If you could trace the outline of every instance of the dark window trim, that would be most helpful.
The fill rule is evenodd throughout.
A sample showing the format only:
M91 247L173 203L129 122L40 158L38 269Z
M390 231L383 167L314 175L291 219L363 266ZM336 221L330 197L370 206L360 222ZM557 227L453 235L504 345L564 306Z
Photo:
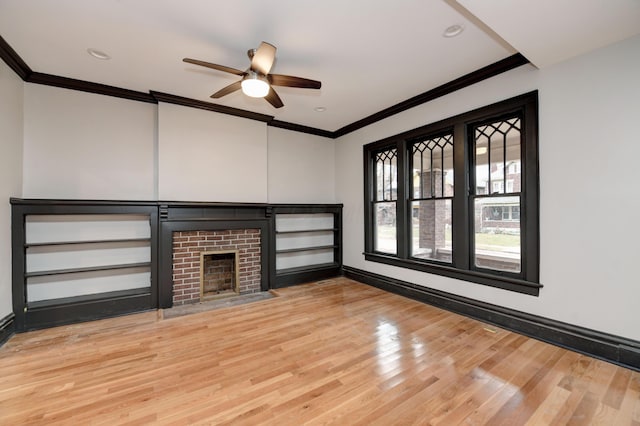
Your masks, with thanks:
M539 282L539 211L538 151L537 90L483 107L367 144L363 147L364 173L364 192L365 260L411 269L536 296L542 286ZM467 131L479 123L510 116L519 113L523 121L521 148L524 160L521 191L522 245L521 273L517 274L474 267L472 258L472 239L469 231L473 230L470 189L473 180L468 171L473 167L470 157L472 137ZM454 138L454 195L461 191L462 196L454 196L452 206L457 226L453 228L452 242L453 250L452 264L414 258L409 256L410 225L406 219L408 208L410 186L408 164L408 145L417 139L427 138L453 130ZM398 151L398 168L404 175L398 177L398 199L397 256L374 251L372 205L375 168L371 167L374 153L394 146Z
M541 284L500 275L485 273L474 270L462 270L444 263L440 264L435 262L429 263L425 261L414 258L402 259L395 256L379 253L363 252L365 260L433 274L498 288L536 296L539 296L539 289L543 287Z

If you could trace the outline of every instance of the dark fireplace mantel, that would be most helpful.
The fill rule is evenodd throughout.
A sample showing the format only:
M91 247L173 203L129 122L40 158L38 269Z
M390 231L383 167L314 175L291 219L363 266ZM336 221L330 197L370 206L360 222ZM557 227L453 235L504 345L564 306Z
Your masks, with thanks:
M159 205L159 277L158 308L170 308L173 303L173 292L172 261L173 247L172 240L174 232L195 231L212 231L235 230L252 228L259 229L262 237L260 242L261 258L261 268L260 291L268 291L269 283L272 278L270 269L270 232L273 213L273 208L265 204L231 204L209 203L168 203Z
M256 219L241 219L229 220L229 218L217 220L207 219L188 220L184 218L176 221L166 220L160 222L160 226L159 293L159 308L168 308L172 306L173 294L172 260L173 252L173 233L181 231L213 231L232 230L253 228L260 229L262 237L260 240L261 252L260 262L261 264L260 291L267 291L269 287L270 270L269 265L269 221Z

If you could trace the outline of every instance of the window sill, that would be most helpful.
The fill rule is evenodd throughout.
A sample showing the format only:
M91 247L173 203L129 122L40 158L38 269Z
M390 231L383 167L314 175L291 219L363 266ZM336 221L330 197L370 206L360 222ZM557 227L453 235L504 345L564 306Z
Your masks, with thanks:
M529 295L538 296L542 284L531 282L510 277L484 273L476 271L462 270L450 266L423 262L411 259L403 259L393 256L376 253L364 252L365 260L419 271L448 277L507 290Z

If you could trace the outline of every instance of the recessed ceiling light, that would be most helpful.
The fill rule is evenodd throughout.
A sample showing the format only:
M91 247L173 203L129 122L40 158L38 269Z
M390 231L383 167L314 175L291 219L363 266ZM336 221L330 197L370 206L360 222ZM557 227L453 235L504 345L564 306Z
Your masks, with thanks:
M105 60L109 60L111 57L106 53L102 51L92 48L90 48L86 50L91 56L97 59Z
M318 112L322 112L326 111L327 108L322 106L319 106L314 108L314 111Z
M464 31L464 26L459 24L455 24L446 28L443 33L443 37L450 38L458 36L460 34Z

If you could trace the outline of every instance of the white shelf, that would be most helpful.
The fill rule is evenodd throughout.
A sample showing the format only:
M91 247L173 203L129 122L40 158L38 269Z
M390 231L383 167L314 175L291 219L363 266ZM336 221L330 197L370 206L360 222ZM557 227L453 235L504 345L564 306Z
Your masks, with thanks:
M96 298L101 294L110 294L116 291L150 291L151 283L151 234L150 219L148 215L130 214L104 214L94 215L63 214L59 215L26 215L25 220L25 272L27 303L56 304L56 300L90 296Z
M311 270L318 267L335 264L336 235L335 219L333 213L311 213L305 214L298 213L294 214L276 214L276 273L286 273L286 271L298 271Z

